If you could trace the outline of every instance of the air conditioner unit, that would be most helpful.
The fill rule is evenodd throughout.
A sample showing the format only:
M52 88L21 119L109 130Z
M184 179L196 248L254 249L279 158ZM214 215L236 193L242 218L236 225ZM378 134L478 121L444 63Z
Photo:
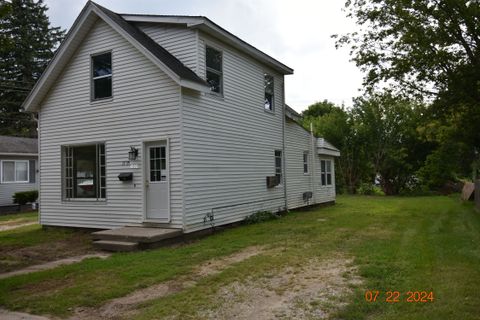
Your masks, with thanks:
M275 176L267 176L266 179L267 188L272 188L280 184L280 180L279 177Z
M303 195L303 201L307 202L309 200L312 198L313 194L312 192L304 192Z

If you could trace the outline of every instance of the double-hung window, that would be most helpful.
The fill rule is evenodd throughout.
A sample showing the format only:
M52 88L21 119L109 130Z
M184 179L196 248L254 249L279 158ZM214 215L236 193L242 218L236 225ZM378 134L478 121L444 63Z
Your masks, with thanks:
M223 69L222 52L206 45L206 79L211 91L219 94L223 94Z
M277 177L277 181L280 185L282 181L282 151L280 150L275 150L274 154L275 158L275 176Z
M303 170L304 174L308 174L309 172L309 161L308 157L309 155L308 151L305 151L303 154Z
M274 109L274 77L268 74L264 74L264 106L265 110L272 111L273 113Z
M332 161L330 160L321 160L321 185L324 186L332 185Z
M63 173L64 179L63 188L64 200L79 199L106 199L106 185L105 146L102 142L98 144L70 146L63 146Z
M1 169L2 183L29 183L29 160L1 160L2 167Z
M111 52L103 53L92 56L92 100L96 100L108 98L112 97L112 56Z

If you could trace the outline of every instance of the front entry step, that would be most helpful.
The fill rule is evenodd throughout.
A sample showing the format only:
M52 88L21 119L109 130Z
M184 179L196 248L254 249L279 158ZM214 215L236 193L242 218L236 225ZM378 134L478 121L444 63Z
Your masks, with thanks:
M139 246L138 242L117 241L105 240L98 240L93 242L93 245L96 247L106 251L123 252L128 252L138 250Z
M124 227L122 228L93 232L92 236L94 240L94 245L102 249L110 251L131 251L140 249L151 248L161 245L169 240L176 238L182 235L183 231L179 229L156 228L150 227ZM117 247L120 250L116 250Z

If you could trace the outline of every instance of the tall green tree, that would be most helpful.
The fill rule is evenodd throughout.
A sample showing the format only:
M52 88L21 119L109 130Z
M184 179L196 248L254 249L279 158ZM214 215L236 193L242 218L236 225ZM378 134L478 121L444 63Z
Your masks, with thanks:
M359 131L364 139L361 143L365 149L372 166L372 174L379 178L382 189L386 195L396 195L409 184L415 177L415 173L423 166L425 159L433 147L422 139L416 129L421 125L423 106L410 100L395 96L388 92L378 93L355 99L353 108L351 112Z
M423 98L432 103L429 110L435 122L440 122L443 126L450 125L453 130L449 130L449 137L444 136L437 142L452 144L456 141L462 141L465 146L470 146L471 150L470 155L478 154L480 147L480 131L478 127L480 119L480 0L462 0L347 0L346 5L347 15L355 20L361 31L355 32L341 36L337 41L337 46L350 46L352 59L365 72L364 85L370 90L386 85L399 92ZM476 160L471 157L472 164Z
M42 0L35 1L31 0L14 0L10 1L0 0L0 134L5 135L30 136L36 137L36 123L30 114L25 113L20 110L22 103L52 57L56 48L65 35L65 31L57 27L51 27L47 14L47 8Z
M371 163L368 161L367 150L364 145L365 140L351 114L345 109L325 100L325 101L311 105L302 113L304 116L302 120L303 126L309 130L311 122L313 126L314 134L324 138L340 150L342 156L336 159L336 185L339 192L343 190L349 193L356 193L359 186L371 173Z

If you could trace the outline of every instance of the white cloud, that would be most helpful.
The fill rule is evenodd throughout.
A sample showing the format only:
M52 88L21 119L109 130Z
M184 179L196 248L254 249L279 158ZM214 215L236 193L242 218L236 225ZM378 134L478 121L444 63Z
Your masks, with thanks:
M337 103L351 104L352 97L357 96L362 76L354 64L350 62L347 49L336 50L331 35L353 31L355 27L345 16L341 10L343 1L293 0L213 0L208 1L192 0L177 1L131 0L120 1L110 0L97 0L98 3L116 12L164 14L204 15L231 32L268 54L295 69L295 74L286 77L286 102L299 111L317 101L327 99ZM62 0L45 0L50 9L48 13L53 24L69 28L85 3Z

